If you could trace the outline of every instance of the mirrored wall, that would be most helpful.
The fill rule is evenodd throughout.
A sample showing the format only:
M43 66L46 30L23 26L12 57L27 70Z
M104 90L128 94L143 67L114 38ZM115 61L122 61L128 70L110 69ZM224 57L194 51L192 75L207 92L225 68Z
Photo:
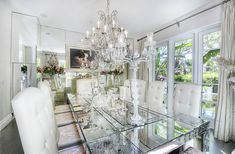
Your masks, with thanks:
M36 86L37 82L36 81L36 64L37 48L39 47L40 37L40 28L39 23L36 17L31 16L13 12L12 15L12 19L11 50L11 97L13 97L20 91L27 87Z

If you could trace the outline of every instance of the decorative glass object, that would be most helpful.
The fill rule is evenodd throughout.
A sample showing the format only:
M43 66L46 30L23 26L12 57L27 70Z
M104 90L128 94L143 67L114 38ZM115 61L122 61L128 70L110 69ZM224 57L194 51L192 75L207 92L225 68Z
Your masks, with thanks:
M154 47L156 43L157 42L153 41L153 33L149 33L147 37L147 41L145 42L144 49L141 54L138 52L130 52L130 51L125 54L124 53L120 54L116 53L113 57L113 60L117 63L121 64L128 63L129 65L129 71L131 74L132 79L130 80L131 88L132 99L133 107L134 112L132 117L130 119L130 123L134 125L140 125L144 123L144 119L139 115L138 111L139 99L137 83L137 78L138 64L142 63L143 62L150 63L155 55L155 52Z
M87 31L86 34L85 41L86 39L91 46L91 47L97 51L99 51L99 55L104 61L109 62L111 61L111 52L118 49L125 49L127 45L127 36L128 32L124 28L119 26L118 23L118 16L117 18L118 12L119 11L115 10L110 13L110 0L107 0L107 4L106 11L98 11L98 17L97 26L93 27L91 31Z

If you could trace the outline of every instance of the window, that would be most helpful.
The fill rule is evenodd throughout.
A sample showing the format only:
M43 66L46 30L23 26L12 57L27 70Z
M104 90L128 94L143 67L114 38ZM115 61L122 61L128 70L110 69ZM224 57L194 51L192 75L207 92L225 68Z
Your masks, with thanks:
M219 57L220 50L221 32L219 31L214 31L216 32L212 32L202 35L202 47L203 57L202 78L202 116L210 119L214 119L215 115L215 110L216 104L218 97L217 98L218 92L218 87L219 67L217 61L218 55Z
M168 66L167 68L168 60L168 47L167 45L163 45L156 48L156 52L155 67L155 80L158 81L165 81L165 88L163 102L163 104L166 108L167 94L167 78Z
M190 38L191 39L186 39L181 41L175 42L175 56L174 73L174 78L175 82L192 82L193 77L192 76L192 44L193 40Z
M217 60L219 56L221 39L220 25L218 24L216 25L212 25L198 29L197 29L192 32L182 34L173 37L167 40L167 46L163 45L159 46L156 50L156 54L155 69L154 71L155 75L155 80L162 80L167 81L167 91L165 95L166 105L171 113L172 112L174 100L174 84L181 83L192 82L196 84L202 85L201 110L201 116L206 119L212 121L211 123L213 126L213 121L215 117L215 113L216 103L218 99L218 88L219 66Z
M167 53L168 49L167 46L160 46L162 47L158 47L156 50L156 54L155 69L155 80L160 81L166 81L167 79L167 60L168 62Z

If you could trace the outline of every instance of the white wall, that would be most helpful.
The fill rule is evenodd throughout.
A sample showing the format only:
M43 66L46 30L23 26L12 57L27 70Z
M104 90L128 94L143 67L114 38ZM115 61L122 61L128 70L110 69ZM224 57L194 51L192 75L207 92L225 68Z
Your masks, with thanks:
M12 62L32 63L35 63L36 57L36 49L38 41L38 22L36 17L33 17L15 13L13 13L12 16ZM27 54L26 48L31 48L32 50L31 54ZM25 56L30 56L32 57L28 57L25 59ZM27 58L27 61L24 60L26 60Z
M199 28L222 22L221 21L221 7L219 6L215 8L207 11L203 13L188 19L180 23L178 27L178 25L175 25L160 32L156 34L155 35L154 37L157 42L161 42L165 40L178 35L184 33L195 30ZM177 20L173 21L171 22L173 23L177 22L175 21ZM182 19L186 17L185 15ZM180 20L181 18L177 19Z
M80 44L81 39L85 38L84 37L84 34L76 32L60 29L52 27L45 26L41 26L41 37L40 42L41 40L41 46L40 51L42 52L38 52L38 58L40 58L41 64L41 66L43 66L47 64L47 59L45 53L49 52L53 52L58 54L57 55L58 60L65 60L66 52L66 45L73 45Z
M0 80L0 131L3 126L5 121L8 121L10 116L7 115L11 114L10 96L10 50L11 30L11 10L7 0L1 0L0 3L0 56L0 73L1 71Z
M59 53L65 53L65 45L67 44L71 44L75 45L79 43L84 36L82 33L79 33L65 30L51 27L43 26L41 26L41 51L47 51Z
M12 7L7 0L1 0L0 3L0 44L0 69L1 73L0 78L0 131L11 119L11 102L10 104L11 96L11 88L13 82L11 80L12 63L10 62L25 63L35 63L36 51L37 47L38 35L38 24L36 18L22 15L14 13L12 13L13 8ZM16 73L21 74L20 70L17 70ZM17 66L16 68L21 69ZM14 74L13 76L18 76Z

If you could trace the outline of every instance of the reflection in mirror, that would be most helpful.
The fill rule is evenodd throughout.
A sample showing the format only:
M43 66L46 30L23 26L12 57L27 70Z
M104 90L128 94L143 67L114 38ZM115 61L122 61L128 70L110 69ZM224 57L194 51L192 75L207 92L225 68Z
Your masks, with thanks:
M25 88L27 87L36 86L36 56L38 44L38 40L39 24L37 18L35 17L30 16L13 12L12 15L12 19L11 40L11 77L12 75L11 82L11 97L13 97L19 92Z
M12 68L13 81L12 83L13 87L12 92L13 90L13 96L14 96L19 92L24 89L31 86L36 87L37 83L36 78L36 64L30 63L18 63L14 62Z

